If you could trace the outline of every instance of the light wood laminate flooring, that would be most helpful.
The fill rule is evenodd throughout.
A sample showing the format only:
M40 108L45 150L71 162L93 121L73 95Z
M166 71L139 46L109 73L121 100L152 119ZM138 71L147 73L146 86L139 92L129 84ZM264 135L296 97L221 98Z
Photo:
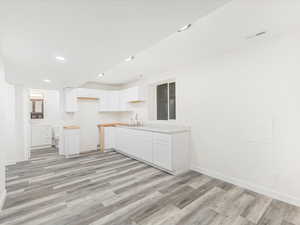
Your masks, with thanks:
M178 176L173 176L113 151L104 153L98 152L92 152L68 159L58 155L57 150L51 149L32 150L32 160L7 166L7 198L3 210L0 214L0 224L57 225L84 225L88 224L101 225L220 225L300 225L300 208L287 204L219 180L192 171Z

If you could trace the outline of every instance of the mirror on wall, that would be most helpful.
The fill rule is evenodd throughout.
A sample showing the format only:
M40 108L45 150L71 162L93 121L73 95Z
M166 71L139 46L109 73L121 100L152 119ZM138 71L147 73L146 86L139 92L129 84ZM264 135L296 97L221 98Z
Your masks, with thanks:
M44 119L44 95L42 91L40 90L31 89L30 92L30 97L31 109L30 116L31 114L31 119Z
M31 119L44 119L44 100L42 99L31 99Z

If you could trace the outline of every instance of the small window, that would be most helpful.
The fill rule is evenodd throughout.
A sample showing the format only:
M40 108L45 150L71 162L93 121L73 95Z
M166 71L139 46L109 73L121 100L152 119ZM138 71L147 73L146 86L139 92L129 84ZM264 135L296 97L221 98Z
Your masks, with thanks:
M156 93L157 113L157 120L175 120L176 118L176 86L175 82L170 82L172 83L167 83L161 84L156 87Z

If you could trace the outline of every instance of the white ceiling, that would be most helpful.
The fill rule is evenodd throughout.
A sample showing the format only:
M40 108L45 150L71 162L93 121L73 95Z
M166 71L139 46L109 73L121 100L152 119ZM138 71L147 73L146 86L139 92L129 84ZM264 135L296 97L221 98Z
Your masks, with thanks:
M136 59L129 63L122 62L105 74L110 78L110 82L117 82L121 76L123 80L137 79L141 73L144 79L163 76L177 76L173 73L184 67L196 66L209 59L217 57L229 57L232 52L241 50L252 42L269 39L295 32L300 32L300 1L292 0L233 0L207 16L196 21L190 29L181 33L175 33L148 49L136 55ZM262 31L266 31L266 34L255 38L248 38Z
M8 81L14 84L22 84L36 88L49 88L71 86L77 86L89 81L96 81L111 84L121 84L136 78L138 74L144 73L144 67L151 64L145 57L143 62L139 57L125 65L121 63L129 56L142 52L172 34L176 35L183 34L180 38L185 38L184 33L175 33L179 28L204 16L231 0L102 0L93 0L89 1L81 0L70 1L62 0L43 1L35 0L18 1L14 0L2 0L0 4L1 49ZM66 58L66 63L60 63L55 60L55 56L62 56ZM102 79L96 79L98 73L109 71ZM52 83L44 83L42 79L50 79Z

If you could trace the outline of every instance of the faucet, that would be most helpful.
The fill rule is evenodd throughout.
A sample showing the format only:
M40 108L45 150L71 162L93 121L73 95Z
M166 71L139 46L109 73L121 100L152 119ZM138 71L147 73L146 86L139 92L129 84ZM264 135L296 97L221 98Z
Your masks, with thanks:
M142 122L143 121L139 120L138 115L138 113L135 114L134 122L135 124L134 125L138 127L141 126L142 126Z

